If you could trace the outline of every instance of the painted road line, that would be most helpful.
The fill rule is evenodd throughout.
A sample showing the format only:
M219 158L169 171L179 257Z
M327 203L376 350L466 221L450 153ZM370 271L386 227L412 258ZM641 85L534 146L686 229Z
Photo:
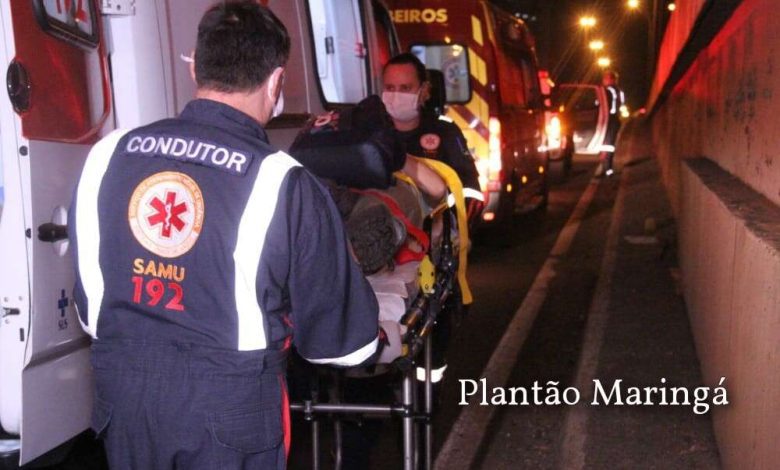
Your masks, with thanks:
M572 386L584 392L578 405L569 407L564 425L559 469L575 470L584 468L585 458L584 451L589 411L588 403L592 400L592 381L595 377L608 316L609 316L610 290L614 274L620 227L624 211L626 178L621 175L618 193L612 215L599 276L589 310L584 334L582 350L580 356L575 382Z
M569 250L579 228L600 184L600 180L594 178L588 185L567 222L561 231L549 255L520 306L514 315L498 345L494 351L480 378L485 378L489 387L505 387L510 374L517 360L518 355L538 313L545 301L550 283L556 275L556 268L562 258ZM464 406L438 455L434 468L438 470L463 469L473 468L473 462L495 410L494 406L481 406L477 404L479 398L475 395L468 406Z

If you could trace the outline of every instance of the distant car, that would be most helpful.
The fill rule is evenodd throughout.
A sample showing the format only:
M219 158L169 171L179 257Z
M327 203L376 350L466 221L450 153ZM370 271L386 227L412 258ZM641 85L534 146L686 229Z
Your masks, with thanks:
M553 107L557 108L567 140L571 142L572 152L580 154L595 155L599 153L605 137L608 119L607 100L603 87L589 84L562 84L555 88L552 97Z

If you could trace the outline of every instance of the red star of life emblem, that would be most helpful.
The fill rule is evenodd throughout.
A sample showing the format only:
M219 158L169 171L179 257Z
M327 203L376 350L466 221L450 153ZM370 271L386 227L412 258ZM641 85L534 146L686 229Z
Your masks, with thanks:
M185 202L176 204L177 193L172 191L167 191L165 197L165 203L159 197L155 196L149 203L155 211L155 213L147 217L147 221L152 227L162 223L161 236L167 238L171 237L172 227L181 232L186 223L178 216L187 212L187 206Z
M430 133L423 135L420 139L420 144L423 149L430 151L436 150L440 146L441 140L439 136L435 134Z

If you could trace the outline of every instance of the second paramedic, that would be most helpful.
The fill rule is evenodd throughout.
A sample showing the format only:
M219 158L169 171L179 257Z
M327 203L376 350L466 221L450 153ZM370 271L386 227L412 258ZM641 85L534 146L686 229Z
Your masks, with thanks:
M284 372L290 344L312 363L342 366L359 365L374 356L378 346L377 305L373 292L350 255L340 216L326 189L290 156L271 147L263 126L281 111L283 78L290 48L288 32L270 10L253 0L220 2L206 12L199 23L193 70L198 93L178 117L130 130L116 130L92 147L77 188L69 223L77 270L76 301L81 325L93 337L92 356L96 385L92 427L104 442L111 469L285 469L290 440L288 407Z
M455 124L436 115L422 112L423 105L430 96L430 84L427 79L425 66L413 53L402 53L389 60L384 66L382 99L400 136L404 140L407 154L439 160L452 167L461 179L466 197L469 221L473 222L478 219L483 206L476 165L467 147L465 138L460 130ZM462 310L458 296L453 296L450 303L455 305L453 309L448 308L438 319L433 335L434 349L434 369L431 373L433 382L440 382L448 365L445 357L453 325L452 311ZM417 380L425 380L425 369L417 368Z
M476 165L460 129L453 123L432 113L423 112L422 108L430 93L424 64L412 53L402 53L390 59L384 67L382 99L392 119L396 129L405 143L407 153L420 157L429 158L441 161L453 168L460 178L464 188L464 194L467 198L469 220L476 220L483 205Z

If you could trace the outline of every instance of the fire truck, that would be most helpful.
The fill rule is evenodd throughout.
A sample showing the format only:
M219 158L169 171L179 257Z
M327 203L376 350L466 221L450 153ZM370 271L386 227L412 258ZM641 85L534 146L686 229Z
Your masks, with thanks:
M0 2L0 61L6 67L7 93L0 100L0 292L0 454L10 453L15 463L26 464L89 428L92 399L92 380L89 361L90 342L79 326L71 295L75 277L68 247L66 219L72 195L91 144L116 128L130 128L178 114L196 92L187 64L195 45L197 24L203 12L216 0L14 0ZM383 63L400 50L388 10L377 0L263 0L289 29L292 45L285 88L285 113L268 124L269 135L273 145L285 150L308 119L331 109L356 102L378 90Z
M388 5L403 47L416 55L430 69L440 70L445 78L447 109L446 116L459 126L466 138L480 174L480 183L486 199L486 207L483 213L484 222L500 225L511 220L515 212L546 206L548 157L545 135L545 106L539 83L534 39L525 22L483 0L467 0L456 2L441 0L388 0Z

